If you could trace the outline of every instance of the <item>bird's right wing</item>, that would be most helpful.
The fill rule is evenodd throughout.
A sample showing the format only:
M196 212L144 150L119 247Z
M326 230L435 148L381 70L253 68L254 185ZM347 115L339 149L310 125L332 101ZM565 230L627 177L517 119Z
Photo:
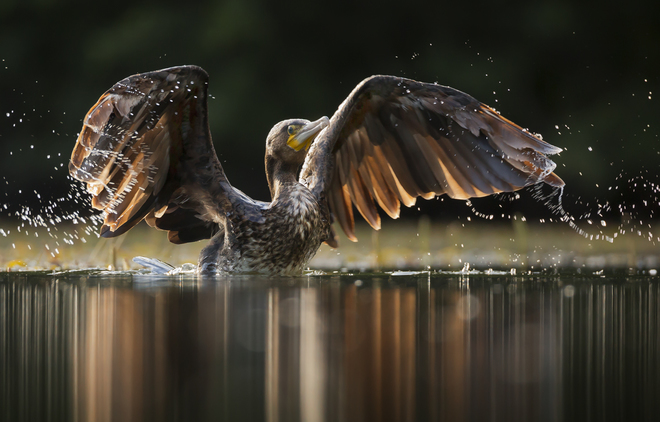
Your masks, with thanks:
M225 210L245 202L240 194L231 187L214 150L208 126L207 101L208 76L203 69L193 66L182 66L131 76L119 82L101 96L84 118L83 127L71 156L69 170L72 177L87 183L87 189L92 195L92 207L104 211L104 223L101 229L101 236L112 237L122 234L144 219L152 226L169 231L169 240L175 243L183 243L210 237L222 227Z

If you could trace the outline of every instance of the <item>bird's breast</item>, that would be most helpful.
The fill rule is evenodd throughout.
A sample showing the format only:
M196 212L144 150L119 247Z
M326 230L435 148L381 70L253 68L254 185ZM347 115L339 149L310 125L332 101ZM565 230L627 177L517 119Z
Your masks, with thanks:
M329 220L311 192L302 186L291 188L285 195L280 195L263 214L264 219L259 222L242 219L228 222L229 242L225 245L237 254L237 260L231 270L265 272L273 274L286 274L299 273L314 255L323 241L327 238Z

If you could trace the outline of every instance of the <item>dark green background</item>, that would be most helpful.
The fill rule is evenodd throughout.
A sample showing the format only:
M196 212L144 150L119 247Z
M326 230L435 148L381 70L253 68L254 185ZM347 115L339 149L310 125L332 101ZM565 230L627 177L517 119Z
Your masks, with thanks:
M264 139L273 123L292 116L313 119L331 114L359 80L376 73L399 75L458 88L501 111L504 116L543 135L546 140L568 150L556 157L558 174L567 182L566 201L606 202L640 201L649 192L630 188L628 179L637 176L656 183L660 153L657 127L660 60L660 9L656 1L594 2L570 1L460 2L425 1L331 2L240 0L192 3L159 0L126 3L69 1L1 1L0 6L0 180L5 191L0 204L40 206L67 193L66 164L86 111L108 87L130 74L182 64L199 64L210 73L210 114L215 145L231 183L258 199L269 199L263 168Z

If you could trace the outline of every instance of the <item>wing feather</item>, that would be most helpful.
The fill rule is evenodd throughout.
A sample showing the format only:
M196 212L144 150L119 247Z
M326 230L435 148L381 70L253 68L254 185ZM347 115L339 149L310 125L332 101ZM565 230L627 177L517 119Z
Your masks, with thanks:
M200 68L193 66L183 66L131 76L117 83L101 97L84 118L84 123L71 157L69 169L72 176L86 183L88 192L92 195L92 206L105 212L101 235L111 237L124 233L144 218L154 227L169 231L169 240L179 243L211 237L223 223L223 209L237 205L246 206L244 198L234 190L228 182L215 153L208 128L207 101L208 75ZM217 187L211 193L209 186Z
M334 184L330 189L328 197L330 206L334 211L334 217L348 238L353 241L357 241L354 231L354 220L350 197L346 185Z
M401 203L411 207L419 196L428 199L443 194L459 199L484 196L499 192L511 192L542 181L553 186L563 186L563 181L553 172L556 164L546 156L562 151L501 116L493 109L464 93L448 87L389 76L373 76L359 84L334 114L327 129L319 135L310 148L299 179L320 197L327 193L330 210L350 239L355 239L352 206L376 229L380 226L376 203L392 217L397 219Z
M361 171L369 174L368 180L370 180L371 185L373 188L373 194L379 206L392 218L398 218L399 212L399 202L396 196L389 187L382 173L380 165L376 161L376 152L374 147L370 143L371 149L364 163L360 165Z
M382 146L376 146L374 149L374 162L380 170L381 174L389 189L394 195L394 199L399 203L403 203L405 206L410 207L415 204L415 198L409 194L403 188L401 184L398 180L393 169L383 151ZM396 204L397 215L399 211L399 204Z

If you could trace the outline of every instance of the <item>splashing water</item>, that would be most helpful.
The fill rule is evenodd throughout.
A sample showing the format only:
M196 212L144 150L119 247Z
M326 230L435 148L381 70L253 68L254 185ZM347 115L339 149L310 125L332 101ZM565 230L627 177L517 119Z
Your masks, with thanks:
M505 205L518 202L526 196L531 198L543 207L548 215L538 219L538 224L567 225L573 231L588 241L602 241L610 244L623 235L640 237L655 246L660 240L654 230L652 221L658 210L660 191L660 184L650 181L650 177L641 175L626 178L621 173L607 191L618 193L621 199L618 203L611 199L599 201L595 198L590 201L581 196L575 198L570 192L570 188L549 188L541 183L521 192L496 195L495 199L483 198L464 201L474 217L496 225L501 220L527 224L532 222L517 211L512 213ZM41 205L37 208L10 203L0 203L0 210L5 218L20 221L12 227L5 222L0 227L0 236L11 239L11 249L21 249L0 265L11 270L37 269L43 268L45 259L47 268L82 268L99 266L89 260L81 262L63 260L62 249L68 247L90 249L86 245L90 239L96 242L95 249L105 242L114 242L110 256L115 256L124 236L112 240L98 239L98 229L105 216L100 213L96 214L90 213L90 197L81 184L66 175L70 190L63 196L52 198L35 190L33 194ZM488 261L476 261L495 272L491 267L502 268L510 265L528 267L533 254L512 252L505 260L490 257ZM113 257L111 264L100 267L129 269L136 267ZM480 271L460 262L467 258L460 258L456 265L463 266L459 273L467 274ZM492 209L494 203L499 203L502 212L481 209L486 200ZM325 262L325 267L347 267L343 262ZM388 266L412 266L394 258ZM475 251L469 247L465 248L463 243L456 243L456 247L464 249L468 256ZM625 193L635 192L640 201L629 201ZM562 268L562 261L558 258L548 265L557 268ZM172 274L186 270L181 266L164 271ZM25 257L36 250L43 249L31 259ZM61 165L52 167L60 176ZM344 251L348 242L343 242L340 251ZM367 263L360 268L375 268ZM474 223L469 215L464 221ZM431 262L437 268L439 262ZM443 265L451 266L448 260ZM558 248L558 256L563 251ZM7 180L5 185L12 187Z
M542 184L514 193L465 201L471 215L449 216L449 226L435 238L429 240L428 227L417 231L421 246L416 258L406 259L408 245L399 240L391 250L385 250L374 241L374 249L365 253L369 235L360 237L361 258L353 258L349 242L343 241L339 252L331 252L336 259L332 260L322 251L311 265L329 268L444 267L451 271L458 267L465 272L478 271L473 265L513 270L517 268L577 266L576 262L595 262L599 264L604 260L577 259L575 249L603 249L590 243L623 244L632 256L643 249L630 238L635 237L655 246L660 242L660 235L654 223L660 208L660 181L654 171L642 168L637 175L619 171L614 180L602 178L590 194L576 192L570 183L564 188L550 188ZM60 195L48 188L24 190L20 181L23 174L1 175L0 183L5 184L5 197L0 200L0 247L0 268L17 269L102 267L107 268L138 268L121 256L132 241L125 241L126 235L110 240L98 239L98 229L105 215L91 212L90 197L82 184L65 175L69 151L58 151L20 135L15 137L8 153L13 159L50 169L48 180L68 180L68 191ZM16 107L4 112L10 129L21 135L27 123L36 124L42 116L61 114L46 108ZM566 227L588 242L586 247L562 244L563 234L550 245L540 246L530 233L545 225L552 227ZM457 240L470 237L469 230L495 232L502 226L503 221L515 232L503 234L489 252L483 252L483 242ZM142 232L137 226L138 237L152 244L158 239L158 248L148 248L146 255L162 258L173 253L173 247L163 240L163 234L154 230ZM177 247L186 261L195 261L201 244ZM559 124L554 127L563 139L578 135L574 125L561 125L562 135ZM75 136L52 128L50 137L64 136L72 141L66 143L67 148L72 146ZM552 249L551 257L544 260L538 257L538 250ZM657 265L660 258L648 259L640 267L648 268ZM596 143L584 148L590 154L599 153ZM623 265L632 267L641 265L629 257ZM648 124L643 131L646 136L655 136ZM528 210L529 198L534 199L536 210ZM130 162L117 155L116 159L130 168ZM84 251L89 258L81 261L79 251ZM439 201L445 204L453 201L440 196ZM399 239L405 238L404 233L395 230ZM13 134L0 133L6 140ZM452 233L453 228L460 228L461 233ZM472 269L467 265L468 259L473 263ZM560 176L568 167L557 171ZM607 257L603 265L611 265ZM129 253L139 254L144 252L137 250ZM30 171L28 164L22 170ZM579 253L588 255L588 250ZM99 259L103 255L111 257Z

